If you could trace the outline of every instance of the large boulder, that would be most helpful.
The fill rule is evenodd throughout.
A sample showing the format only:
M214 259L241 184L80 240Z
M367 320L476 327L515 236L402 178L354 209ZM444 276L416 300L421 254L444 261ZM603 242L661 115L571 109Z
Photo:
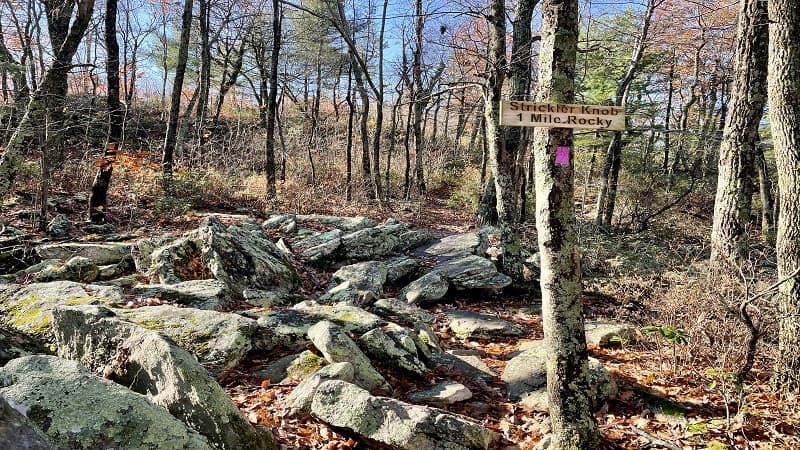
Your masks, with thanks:
M427 371L425 365L418 359L416 346L412 340L409 345L404 346L395 341L392 337L381 329L377 328L366 333L359 338L359 341L371 357L382 362L387 365L417 376L423 376Z
M153 297L199 309L212 310L231 301L230 294L226 284L218 280L209 279L207 280L193 280L183 281L172 284L151 284L147 285L139 284L134 286L130 291L135 295L145 297Z
M410 225L390 220L386 223L375 227L362 229L342 236L341 243L345 259L356 261L370 260L415 247L429 240L429 234L420 230L411 230Z
M269 240L263 232L250 230L234 225L227 227L215 217L209 215L201 224L197 231L201 242L201 253L206 266L216 278L224 282L233 293L240 296L244 289L280 289L288 291L294 289L300 280L295 270L278 247Z
M85 283L89 283L98 278L100 271L97 265L91 259L80 256L76 256L71 258L61 265L61 263L48 266L34 275L34 279L39 282L57 281L62 280L73 281Z
M13 407L0 395L0 448L22 450L52 450L55 448L48 441L45 435L40 432L30 421L27 417Z
M435 302L445 296L449 288L449 281L437 272L429 272L406 286L398 293L397 298L410 304L426 304Z
M27 285L18 285L14 284L0 285L0 321L3 325L14 331L31 334L38 337L44 337L48 335L52 321L52 312L58 305L82 305L86 304L111 306L122 305L126 301L121 290L117 287L94 285L87 285L69 281L56 281L45 283L34 283Z
M157 333L118 319L110 310L96 307L79 306L58 308L54 312L54 333L60 356L79 361L92 370L104 374L114 381L144 395L152 402L163 407L190 427L207 437L212 445L227 449L274 449L278 447L270 433L256 431L222 389L192 355Z
M398 256L387 259L383 262L387 270L387 276L386 281L393 284L412 276L420 266L420 261L416 258L405 256Z
M334 427L347 429L364 437L400 449L417 450L421 449L436 450L487 449L495 437L493 432L462 417L438 409L409 404L390 398L372 396L365 390L344 381L332 380L323 383L317 387L311 406L312 414L320 420Z
M91 259L97 266L118 263L131 254L132 243L78 243L70 242L66 243L48 244L37 247L37 253L43 259L58 259L64 261L73 257L79 256Z
M444 381L428 388L409 394L408 399L415 403L422 403L437 407L449 405L472 398L473 394L467 387L460 383L452 381Z
M354 366L347 361L328 365L320 369L305 379L295 387L287 398L285 399L284 404L288 410L291 417L298 417L310 414L312 401L318 387L324 382L330 380L339 380L353 383L354 379Z
M323 355L329 363L348 362L352 364L354 369L354 382L360 386L370 391L392 392L392 388L382 375L375 370L369 359L339 326L327 321L322 321L311 327L308 331L308 336L315 346Z
M301 240L295 243L294 247L300 254L303 258L312 263L326 263L334 259L341 245L342 230L334 229L329 231L311 236Z
M635 342L640 336L640 332L635 326L624 324L596 321L590 321L585 324L586 341L588 345L593 345L599 347L606 347L622 343Z
M145 396L132 392L124 387L93 375L76 362L50 356L37 355L15 359L0 370L0 394L16 409L24 413L30 421L61 449L111 449L150 448L182 450L202 450L211 449L206 439L195 431L189 429L166 410L149 402ZM15 445L6 448L21 448Z
M420 321L426 323L433 323L436 319L431 313L414 305L410 305L404 302L394 298L380 299L373 304L374 311L379 315L388 319L399 319L408 322Z
M441 258L447 258L460 257L468 255L475 254L480 246L481 242L477 233L471 232L469 233L457 234L446 236L434 242L430 245L420 250L420 253L427 256L435 256Z
M220 370L236 366L252 347L252 337L256 330L256 321L235 314L200 310L192 308L181 308L169 305L159 305L121 311L120 316L144 328L159 332L171 338L182 347L194 354L203 365L213 373L219 373Z
M485 385L497 376L492 369L478 357L473 355L455 354L451 351L448 352L434 352L430 360L429 365L434 367L440 365L444 367L449 371L458 372L467 379L480 384Z
M359 307L344 304L330 305L320 305L314 302L302 302L293 307L294 310L302 311L312 317L315 323L325 319L338 325L348 332L363 333L386 323L384 319Z
M481 289L496 290L504 288L512 283L512 279L508 276L499 272L495 266L490 260L474 255L469 255L444 261L432 269L450 282L451 286L458 290L475 289Z
M375 220L362 216L346 217L312 214L309 215L297 215L294 219L304 224L314 224L321 225L345 231L353 231L376 226Z
M372 303L383 296L383 287L387 278L387 266L381 262L369 261L344 266L332 274L331 282L334 286L324 295L320 299L321 301L338 303L345 302L357 305L367 305Z
M546 364L551 356L545 346L543 341L535 341L526 346L524 351L507 362L501 378L507 385L509 396L512 400L522 400L527 406L537 410L547 410L546 378L547 374ZM589 357L589 397L595 405L601 404L617 392L616 385L609 373L597 359Z
M523 329L516 325L492 315L463 310L446 310L445 313L447 317L450 328L458 338L464 339L476 337L481 338L490 338L498 336L517 336L523 333Z
M136 263L137 269L149 259L150 263L147 267L147 272L162 284L173 284L187 280L187 268L196 268L201 265L200 246L200 241L196 230L157 248L150 251L145 240L137 243L137 248L143 251L149 250L150 254L145 258L144 252L141 257L135 257L135 261L143 260Z

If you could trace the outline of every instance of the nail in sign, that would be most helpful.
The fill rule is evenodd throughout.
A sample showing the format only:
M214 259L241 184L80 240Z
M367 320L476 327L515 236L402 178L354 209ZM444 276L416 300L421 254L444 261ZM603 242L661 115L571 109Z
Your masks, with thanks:
M566 146L558 146L556 150L556 155L555 160L555 164L564 166L569 165L570 157L570 147Z

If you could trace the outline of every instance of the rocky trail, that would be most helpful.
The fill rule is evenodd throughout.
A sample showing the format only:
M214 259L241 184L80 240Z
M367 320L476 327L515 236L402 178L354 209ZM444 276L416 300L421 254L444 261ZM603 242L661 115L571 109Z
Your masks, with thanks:
M0 428L0 449L22 438L26 448L137 448L181 449L362 448L443 449L532 448L548 431L545 366L548 357L543 347L537 294L508 290L512 279L497 271L493 260L496 230L430 236L429 232L389 218L382 223L364 217L276 214L261 220L246 216L213 214L188 232L135 238L117 235L112 228L99 229L82 240L19 247L20 237L5 238L0 286L0 407L9 427ZM636 363L636 352L653 351L645 345L631 349L641 337L636 327L608 322L590 303L587 337L591 352L591 395L611 447L631 448L660 440L636 418L661 414L666 425L674 420L660 410L681 406L662 395L654 376L647 387L623 371ZM527 270L534 278L537 271L535 255L527 255ZM632 408L642 413L620 420L613 413Z

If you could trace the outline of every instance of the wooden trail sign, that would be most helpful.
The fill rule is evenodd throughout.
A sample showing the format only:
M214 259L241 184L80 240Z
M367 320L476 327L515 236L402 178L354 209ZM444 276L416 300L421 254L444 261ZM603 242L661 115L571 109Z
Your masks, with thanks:
M562 104L501 100L500 105L501 112L500 125L507 126L519 126L561 128L573 128L603 130L625 130L624 108L617 106Z

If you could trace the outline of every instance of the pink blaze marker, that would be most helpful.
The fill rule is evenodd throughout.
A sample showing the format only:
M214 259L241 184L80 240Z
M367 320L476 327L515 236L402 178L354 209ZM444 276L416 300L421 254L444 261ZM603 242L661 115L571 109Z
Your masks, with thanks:
M556 155L555 160L555 164L564 166L569 165L570 157L570 147L566 146L558 146L556 150Z

